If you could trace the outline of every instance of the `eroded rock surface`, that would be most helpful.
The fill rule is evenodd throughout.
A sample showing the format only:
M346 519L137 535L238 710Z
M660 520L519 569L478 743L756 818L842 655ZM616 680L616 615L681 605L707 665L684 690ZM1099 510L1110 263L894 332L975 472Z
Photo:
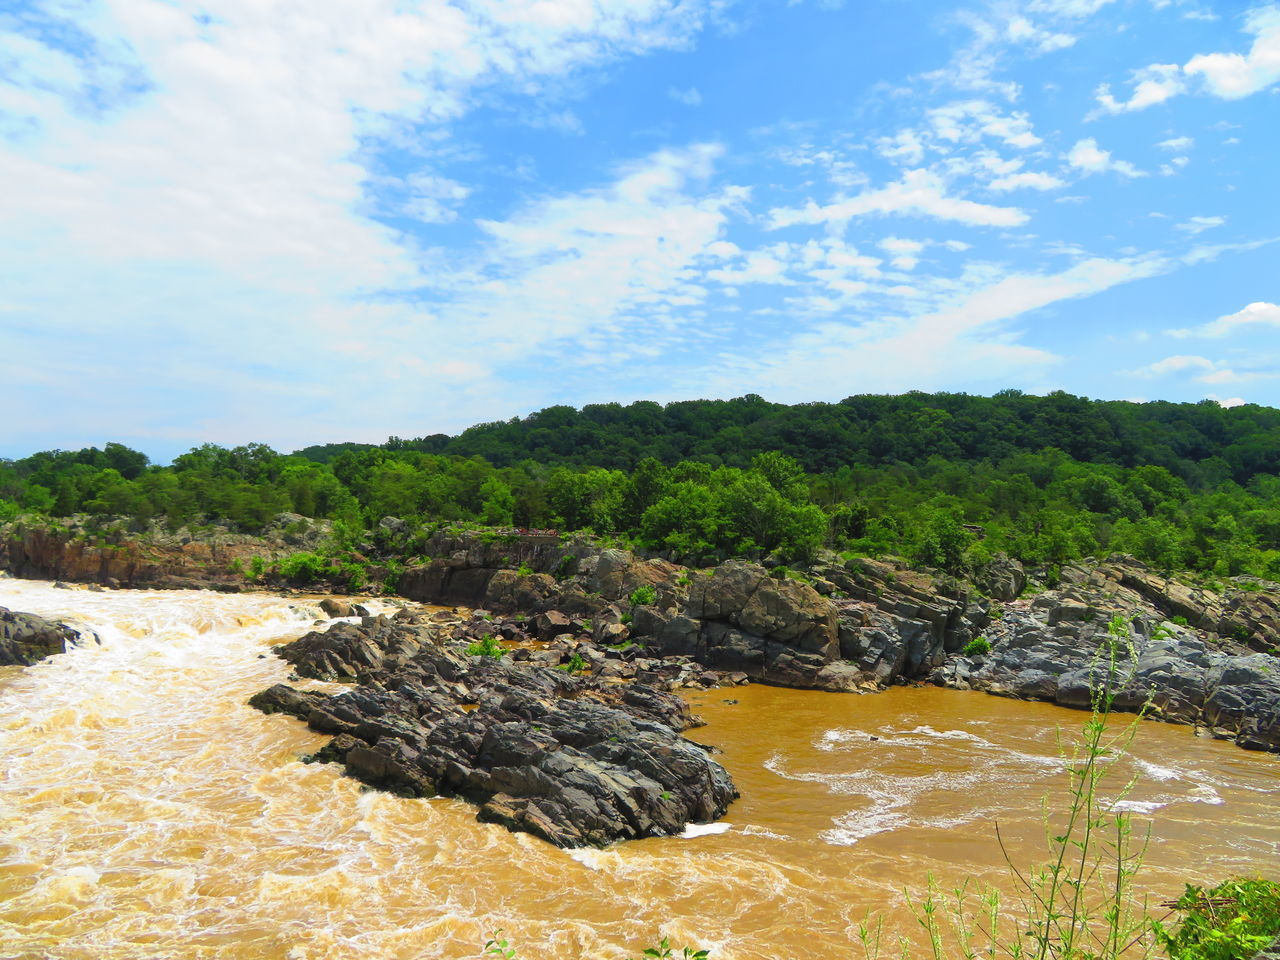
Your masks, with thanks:
M67 625L32 614L12 611L0 606L0 666L13 665L29 665L49 656L63 652L70 647L86 641L96 642L97 638Z
M250 703L264 712L284 712L306 721L312 729L335 736L317 758L342 762L348 773L374 786L416 796L457 795L479 804L479 817L569 848L677 833L688 823L719 819L737 795L729 775L708 750L678 735L694 723L683 700L643 683L619 683L603 675L573 675L538 661L527 647L522 658L467 655L468 632L478 628L402 613L395 618L375 617L313 633L278 650L303 677L358 679L353 689L333 696L278 685L255 696Z
M1116 652L1116 675L1123 680L1115 706L1123 711L1144 708L1152 718L1195 725L1248 749L1280 751L1280 658L1251 650L1245 641L1174 621L1148 600L1149 582L1139 590L1131 586L1132 568L1125 564L1065 570L1063 588L1009 604L985 632L993 649L983 656L956 656L931 674L930 680L943 685L1087 709L1109 659L1108 622L1118 615L1128 626L1131 641ZM1159 594L1164 612L1178 609L1197 614L1196 622L1220 626L1222 621L1203 615L1204 606L1186 586ZM1185 613L1171 615L1189 620Z

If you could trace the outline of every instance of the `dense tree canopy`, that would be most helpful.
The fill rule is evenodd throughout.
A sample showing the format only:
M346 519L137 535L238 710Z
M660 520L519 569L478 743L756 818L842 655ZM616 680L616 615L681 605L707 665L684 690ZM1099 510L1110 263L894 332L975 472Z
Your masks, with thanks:
M1223 472L1242 485L1257 473L1280 473L1280 410L1253 405L1227 409L1212 401L1196 403L1093 401L1057 391L1043 398L1008 389L990 397L950 394L861 395L837 403L775 404L753 395L730 400L695 400L662 405L651 402L550 407L522 419L476 425L453 438L437 435L411 440L392 438L383 448L468 457L479 456L499 467L530 459L546 465L588 466L630 470L648 456L670 466L682 460L700 460L719 466L747 467L756 454L774 450L794 458L808 473L825 473L843 466L909 464L920 466L934 456L965 462L1000 462L1020 452L1036 452L1051 446L1078 461L1129 467L1159 465L1188 481L1222 479ZM324 463L356 445L338 444L299 450L301 455Z
M1055 564L1092 554L1126 551L1166 569L1193 568L1217 575L1280 573L1280 411L1253 405L1227 410L1215 404L1094 402L1059 393L1039 398L1008 390L989 398L952 394L854 397L837 404L777 405L752 396L729 401L553 407L521 420L476 426L453 438L391 439L384 445L339 444L282 455L258 443L232 448L202 445L161 468L119 443L72 452L51 451L0 463L0 519L26 512L60 516L83 512L165 520L173 525L221 520L252 531L283 510L365 526L384 516L613 533L693 561L736 555L804 559L823 546L866 554L899 553L930 565L959 570L1002 550L1033 563Z

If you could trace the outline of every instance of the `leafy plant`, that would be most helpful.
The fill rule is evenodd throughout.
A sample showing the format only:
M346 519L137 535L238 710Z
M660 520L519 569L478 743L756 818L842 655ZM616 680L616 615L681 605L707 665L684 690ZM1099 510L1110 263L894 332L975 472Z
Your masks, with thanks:
M385 569L382 580L382 589L384 593L392 594L398 589L400 579L404 571L404 563L396 559L391 559L386 561L384 565Z
M500 642L493 634L485 634L480 640L469 645L466 650L467 656L479 656L499 659L506 653Z
M536 571L526 562L521 561L517 570L517 575L521 577L526 577L531 575Z
M1144 710L1117 732L1108 723L1117 694L1131 681L1135 659L1128 622L1122 617L1114 617L1092 665L1092 710L1080 737L1065 760L1068 779L1065 814L1045 816L1047 860L1025 867L1013 863L997 825L996 834L1017 889L1014 930L1001 930L1007 911L995 889L976 889L967 881L945 894L931 877L923 897L907 896L908 908L927 936L932 960L955 955L966 958L1006 956L1014 960L1139 960L1152 954L1151 923L1144 901L1135 893L1134 879L1143 862L1147 840L1135 837L1131 820L1121 803L1133 785L1132 781L1105 797L1102 787L1132 741ZM877 960L882 923L868 920L857 931L868 960Z
M964 656L981 656L989 653L992 647L990 641L983 637L978 637L968 642L963 649Z
M1189 626L1188 618L1181 615L1177 615L1170 618L1170 622L1183 627Z
M572 576L576 571L578 562L576 557L570 554L566 554L556 563L552 569L552 576L558 581L562 581Z
M645 584L633 590L629 596L629 600L632 606L652 605L657 600L657 592L653 585Z
M1280 883L1270 880L1240 878L1226 881L1210 890L1188 884L1184 894L1171 906L1184 915L1173 929L1158 921L1154 926L1156 938L1172 960L1246 960L1261 951L1280 934Z
M641 956L655 960L672 960L677 957L681 960L706 960L709 956L709 951L705 949L696 950L686 945L679 953L675 953L667 937L663 937L656 947L646 948Z
M331 571L330 562L327 558L313 552L298 552L281 559L278 565L278 571L282 577L294 584L311 584L328 577Z
M516 960L516 949L512 947L507 939L501 936L503 932L502 928L497 928L485 943L483 955L490 957L500 957L506 960Z
M575 673L585 670L589 667L589 663L579 653L575 652L567 662L558 666L558 669L571 673Z

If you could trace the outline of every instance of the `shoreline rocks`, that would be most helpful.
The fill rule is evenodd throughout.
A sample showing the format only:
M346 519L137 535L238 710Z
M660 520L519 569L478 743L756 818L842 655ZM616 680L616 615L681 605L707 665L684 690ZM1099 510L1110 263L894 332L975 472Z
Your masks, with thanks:
M526 634L556 649L522 652L533 664L558 665L577 654L604 677L672 687L731 683L729 675L778 686L868 693L894 684L925 682L1065 703L1072 699L1058 690L1093 650L1094 627L1123 614L1147 637L1162 623L1206 644L1204 658L1188 646L1161 653L1166 669L1151 672L1165 719L1197 724L1263 749L1280 751L1280 739L1273 732L1270 669L1280 666L1280 585L1242 576L1218 583L1162 575L1129 556L1065 564L1060 571L1029 571L1013 559L998 557L967 581L888 557L843 559L833 554L799 572L734 559L702 571L608 546L586 537L496 530L425 530L388 517L371 532L359 555L372 578L397 568L397 557L426 558L399 571L397 593L412 601L484 609L506 617L507 640ZM96 543L87 520L70 531L0 528L0 564L21 574L94 579L127 585L243 588L227 573L238 551L273 557L304 547L324 531L282 514L268 537L256 539L222 532L192 537L155 530L131 541ZM984 663L965 655L966 647L979 638L995 645L994 657ZM333 599L331 614L353 616L366 612L350 601ZM1253 679L1246 683L1226 682L1240 667ZM1023 629L1011 643L1010 625L1021 622ZM1262 657L1240 664L1220 657ZM206 579L187 580L203 569Z
M373 786L410 796L452 795L478 805L478 819L532 834L561 847L600 846L620 840L677 833L688 823L717 820L738 795L728 774L708 750L678 735L695 723L684 700L649 685L574 674L535 662L532 657L468 655L465 627L402 611L394 617L369 617L312 633L277 650L303 677L354 679L352 689L335 695L303 691L281 684L255 695L250 704L267 713L284 712L335 738L314 759L342 763L347 773Z

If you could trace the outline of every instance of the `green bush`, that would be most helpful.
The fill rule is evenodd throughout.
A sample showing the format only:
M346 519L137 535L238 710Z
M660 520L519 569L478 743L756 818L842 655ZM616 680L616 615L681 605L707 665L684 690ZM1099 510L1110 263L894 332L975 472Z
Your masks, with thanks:
M566 663L559 665L558 669L571 673L575 673L585 670L589 667L589 663L579 653L575 652Z
M518 577L526 577L531 575L536 571L526 562L521 562L517 570Z
M629 597L629 600L632 606L652 605L657 600L657 590L651 585L646 584L639 587L632 591Z
M1177 625L1186 627L1189 626L1189 620L1184 616L1178 615L1171 618L1171 622Z
M395 593L398 588L400 579L404 570L404 563L396 559L389 559L384 564L385 570L382 579L382 591L389 594Z
M552 570L552 576L558 581L562 581L574 575L577 569L578 559L570 554L566 554L556 563Z
M486 634L480 640L469 645L466 650L467 656L480 656L498 659L505 655L505 651L500 642L493 634Z
M963 649L963 653L967 656L979 656L987 654L991 651L991 642L984 637L979 637L970 641Z
M329 577L332 572L329 559L313 552L299 552L279 560L278 569L279 574L290 582L299 585L310 584Z
M1173 908L1184 915L1172 930L1159 921L1154 925L1157 939L1172 960L1247 960L1268 946L1280 933L1280 883L1270 880L1241 878L1227 881L1208 891L1190 884Z

